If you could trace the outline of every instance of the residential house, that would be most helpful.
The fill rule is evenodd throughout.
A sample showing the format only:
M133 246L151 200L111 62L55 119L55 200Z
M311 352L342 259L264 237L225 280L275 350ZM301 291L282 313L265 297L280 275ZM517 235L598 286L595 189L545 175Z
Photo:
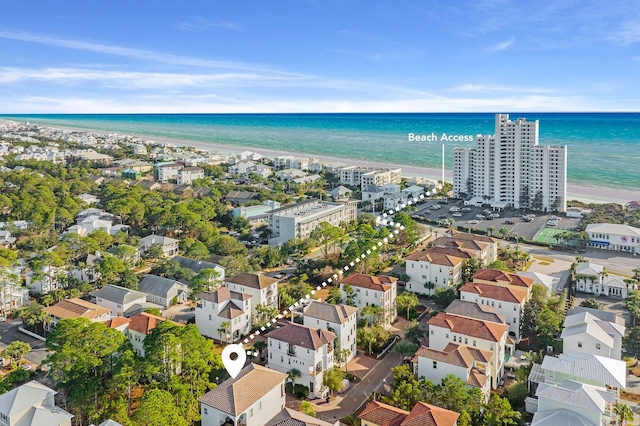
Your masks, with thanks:
M147 303L147 295L144 293L136 291L115 285L107 284L101 288L90 293L91 300L98 305L109 309L113 315L120 316L127 316L127 311L137 303Z
M309 327L293 323L289 323L284 326L271 331L265 335L268 340L268 367L286 374L290 369L298 369L302 375L296 382L309 388L309 396L323 398L328 390L322 385L324 372L334 367L334 341L336 337L334 333L321 329Z
M431 246L446 248L448 247L455 248L472 252L477 251L481 252L475 257L480 259L483 265L489 264L497 260L498 245L496 240L488 236L464 233L453 231L453 233L449 233L444 237L438 238L431 243Z
M340 426L340 421L337 420L333 423L316 418L292 409L285 407L284 409L268 422L265 426Z
M85 193L79 195L78 196L81 200L89 205L94 205L99 203L100 199L96 196L91 194Z
M178 171L177 182L178 185L188 185L192 184L194 180L200 179L204 179L205 175L204 173L204 169L200 167L184 167Z
M143 312L129 318L128 323L126 327L125 334L130 341L137 355L141 357L145 357L144 342L147 335L160 323L168 320L164 318L144 312ZM171 321L170 322L177 326L182 326L184 325Z
M263 426L270 419L274 418L279 412L285 408L285 382L288 374L286 374L252 363L242 369L235 379L229 378L199 399L201 411L201 426L237 425L254 426Z
M254 161L240 161L228 167L228 174L232 176L246 176L253 172L253 171L257 165Z
M251 324L252 296L248 294L232 291L225 287L221 287L215 291L207 291L199 293L195 295L196 303L195 318L195 322L201 334L208 337L227 343L233 342L239 339L243 335L250 333L251 329Z
M397 278L383 275L375 276L355 273L343 278L340 282L340 289L344 300L348 297L345 291L345 285L349 284L352 288L354 292L354 304L360 310L369 305L382 307L384 314L382 320L382 325L387 329L397 318L397 309L396 305L397 287Z
M4 426L71 426L73 415L56 406L54 398L57 393L56 391L45 386L34 380L26 383L0 395L0 424Z
M134 144L133 147L134 154L139 155L148 155L148 151L146 146L142 144Z
M148 162L143 161L135 159L124 159L114 162L124 169L129 169L134 170L141 173L145 173L150 171L153 169L154 165Z
M429 340L429 347L435 349L443 351L449 343L462 344L483 350L491 351L493 355L487 373L491 377L492 389L496 389L504 373L505 350L508 332L507 325L448 314L449 313L439 313L428 320Z
M424 346L418 350L413 360L416 375L437 384L441 383L447 375L452 374L470 386L479 388L487 403L489 399L491 387L490 365L494 355L492 351L479 349L471 346L450 343L442 350L436 349Z
M25 274L25 283L31 293L42 294L46 294L57 289L61 289L65 287L65 279L67 275L67 271L62 267L58 267L47 265L42 268L41 272L32 270Z
M327 192L332 198L334 201L341 200L348 200L352 195L352 190L341 185Z
M178 254L179 246L179 240L167 237L151 234L141 239L141 252L145 252L148 249L155 244L159 244L162 248L164 256L170 258L175 256Z
M460 298L463 301L469 301L497 308L499 314L504 315L509 328L509 336L513 338L517 344L520 340L520 326L525 304L529 301L531 294L530 290L525 287L509 286L503 286L481 283L471 282L463 285L459 288Z
M625 334L625 327L616 323L603 320L588 312L582 312L565 316L564 327L561 336L563 340L563 352L567 352L571 351L591 354L603 356L620 360L622 355L622 339Z
M99 306L93 303L82 300L78 298L73 298L69 299L64 299L51 306L42 309L48 315L44 322L44 327L45 331L50 332L54 329L58 322L63 319L74 318L86 318L94 322L105 322L111 318L111 311L107 308Z
M149 274L146 274L139 284L139 291L147 294L147 301L153 303L160 305L167 308L175 304L181 304L186 302L190 293L190 288L187 284L177 281Z
M581 262L577 264L575 273L576 281L575 286L575 290L600 296L618 297L627 299L629 290L634 290L637 286L631 283L627 284L623 277L607 272L602 265L589 262Z
M100 277L100 273L95 269L101 260L100 252L96 252L96 254L88 254L79 259L69 273L71 277L81 282L92 283L96 282Z
M565 409L558 409L542 412L539 411L534 414L532 421L529 425L533 426L556 426L560 425L583 426L601 426L589 421L576 412Z
M408 198L412 199L414 200L419 199L420 195L424 194L425 190L424 187L416 185L412 185L400 191L406 194L407 194Z
M218 278L222 283L225 278L225 268L216 263L200 260L190 258L181 256L177 256L172 259L176 261L182 268L186 268L192 270L196 275L205 269L212 269L220 274Z
M335 333L337 337L334 345L337 354L335 358L339 359L341 364L349 362L357 354L356 345L356 326L357 308L349 305L341 304L335 305L324 302L313 300L309 305L303 308L303 325L309 327L320 328ZM339 352L346 349L350 352L343 357Z
M410 412L373 400L364 409L358 416L361 422L361 426L456 426L459 413L419 401Z
M0 247L7 248L11 247L15 244L16 240L16 238L12 236L11 232L7 230L3 230L1 231L0 232Z
M172 163L160 163L154 165L154 169L155 179L159 182L166 183L172 181L177 181L179 172L184 166L182 164Z
M576 352L566 352L557 357L546 355L540 367L544 373L544 383L560 385L567 379L604 388L615 395L617 401L620 397L620 391L626 389L626 379L627 375L626 362L598 355Z
M277 286L278 280L262 274L252 273L241 273L231 277L226 278L225 285L231 291L248 294L252 296L251 303L251 315L254 321L257 315L256 306L261 305L278 308L278 290Z
M441 288L449 288L461 283L462 275L462 267L465 260L474 258L478 252L473 253L455 248L430 247L415 252L406 257L406 272L410 279L407 284L407 290L423 295L430 296L434 294L436 289Z
M286 169L275 172L276 177L282 181L294 180L295 179L301 178L307 175L307 173L301 170L297 169Z
M445 308L445 312L452 315L460 316L502 324L507 324L507 316L498 313L498 308L483 304L456 299L451 302L451 304Z
M239 191L231 191L225 196L225 200L236 205L252 200L259 195L255 192Z
M561 385L542 383L538 386L536 393L538 400L538 406L532 424L540 425L543 418L549 424L548 417L552 414L544 414L561 410L566 410L573 413L581 418L578 423L563 423L567 424L585 424L597 426L609 424L617 419L613 411L614 395L599 387L570 380L564 380ZM558 421L559 417L553 420Z
M524 272L519 272L518 275L525 278L529 278L533 280L532 285L541 285L545 286L548 290L548 295L551 295L553 293L554 283L556 280L552 276L532 271L526 271Z

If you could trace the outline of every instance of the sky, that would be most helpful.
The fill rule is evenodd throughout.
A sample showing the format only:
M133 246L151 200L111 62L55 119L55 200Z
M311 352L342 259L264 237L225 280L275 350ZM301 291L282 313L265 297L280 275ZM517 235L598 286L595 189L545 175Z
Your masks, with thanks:
M0 114L63 113L187 113L332 112L491 112L640 111L640 2L633 0L532 0L411 1L307 0L96 1L78 0L3 0L0 6Z

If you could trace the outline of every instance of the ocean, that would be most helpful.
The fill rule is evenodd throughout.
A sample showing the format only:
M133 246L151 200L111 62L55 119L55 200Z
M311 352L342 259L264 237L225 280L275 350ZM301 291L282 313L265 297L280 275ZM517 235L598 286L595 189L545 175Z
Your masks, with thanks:
M452 169L453 148L473 146L473 136L494 134L495 114L487 113L339 113L335 114L126 114L4 115L0 118L47 125L135 135L151 139L155 137L229 145L233 147L259 148L293 152L308 155L330 156L440 169L442 144L445 143L445 168ZM509 113L511 119L523 117L529 121L540 120L539 141L540 145L568 145L568 183L573 185L636 190L640 190L640 113Z

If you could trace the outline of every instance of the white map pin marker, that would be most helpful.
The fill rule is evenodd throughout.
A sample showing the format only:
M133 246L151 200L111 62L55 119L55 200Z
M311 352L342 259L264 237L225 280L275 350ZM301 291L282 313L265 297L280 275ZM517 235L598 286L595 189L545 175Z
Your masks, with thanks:
M222 352L221 356L223 364L225 368L232 378L234 380L244 366L246 359L246 353L242 346L238 344L230 344L225 347Z

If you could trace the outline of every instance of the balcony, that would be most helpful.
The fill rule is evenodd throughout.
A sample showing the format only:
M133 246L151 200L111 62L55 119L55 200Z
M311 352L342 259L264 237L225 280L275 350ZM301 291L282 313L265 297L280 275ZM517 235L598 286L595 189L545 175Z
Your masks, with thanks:
M296 351L294 350L289 349L288 351L287 349L287 355L289 356L296 357Z

